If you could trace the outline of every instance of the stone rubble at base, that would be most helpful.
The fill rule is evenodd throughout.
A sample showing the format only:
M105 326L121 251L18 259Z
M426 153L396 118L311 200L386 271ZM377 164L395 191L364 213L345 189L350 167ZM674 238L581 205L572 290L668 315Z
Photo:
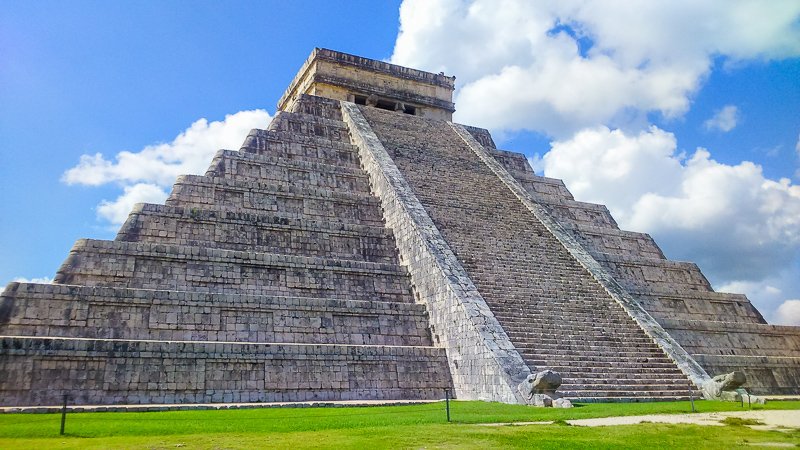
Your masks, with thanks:
M51 284L10 283L0 300L0 406L56 405L68 394L70 403L98 405L440 399L448 388L459 398L568 407L571 401L637 401L683 399L713 385L710 375L741 371L752 394L800 394L800 328L768 325L744 295L716 293L695 264L667 260L650 235L620 230L605 206L576 201L561 181L535 175L524 155L497 149L488 130L451 124L453 78L323 49L315 49L281 100L280 110L266 129L252 130L239 151L219 150L204 176L179 176L165 205L137 204L114 241L78 240ZM519 386L544 373L531 391Z

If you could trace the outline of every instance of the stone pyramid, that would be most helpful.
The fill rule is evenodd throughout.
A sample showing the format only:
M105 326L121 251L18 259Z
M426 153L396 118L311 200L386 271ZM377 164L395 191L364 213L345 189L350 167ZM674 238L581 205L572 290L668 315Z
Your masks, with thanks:
M497 150L488 131L452 123L454 78L323 49L315 49L279 102L279 111L267 129L250 131L239 151L219 150L205 176L180 176L165 205L137 204L114 241L79 240L50 284L10 283L0 302L0 406L55 405L66 393L74 404L132 404L383 399L438 399L450 388L458 398L525 403L517 386L529 373L548 368L562 374L561 395L582 401L635 401L685 398L717 374L738 370L747 374L747 390L759 394L800 394L800 328L768 325L743 295L715 293L695 264L667 260L649 235L620 230L604 206L575 201L561 181L535 175L522 154Z

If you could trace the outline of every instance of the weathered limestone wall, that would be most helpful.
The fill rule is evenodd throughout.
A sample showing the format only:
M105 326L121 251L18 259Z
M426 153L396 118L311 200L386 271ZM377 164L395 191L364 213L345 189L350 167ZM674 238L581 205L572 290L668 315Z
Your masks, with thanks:
M213 160L206 176L212 176L257 181L264 183L274 183L325 189L340 189L350 191L361 191L368 188L368 179L358 168L342 167L321 167L320 163L300 161L293 161L289 163L280 158L270 156L251 154L228 150L220 150Z
M11 283L2 294L0 316L3 334L18 336L39 336L114 339L247 342L413 346L432 346L424 307L420 304L303 297L274 297L259 295L214 294L180 291L78 286L74 285Z
M116 241L143 242L257 252L276 253L289 249L297 256L322 257L341 259L361 259L368 262L393 263L397 257L392 233L382 227L347 223L336 223L331 221L306 217L289 218L273 214L238 212L222 209L204 209L147 204L137 204L118 234Z
M358 149L365 170L370 176L373 191L381 200L387 225L395 234L401 258L411 274L418 300L428 307L435 344L446 349L452 378L457 397L463 399L479 399L512 403L525 403L516 387L531 372L528 368L493 315L444 239L440 234L355 104L342 102L343 118L350 128L353 143Z
M629 290L653 290L661 292L710 291L711 285L695 264L656 258L648 258L632 256L614 255L606 253L594 253L593 257L624 287Z
M349 260L312 258L292 255L220 250L211 248L82 239L76 243L54 279L56 283L91 286L113 286L144 289L188 290L198 292L264 295L308 296L365 300L372 299L382 301L407 301L410 287L407 273L396 265Z
M685 320L713 321L718 322L723 318L727 322L738 324L745 324L749 323L764 324L765 322L761 315L744 295L701 291L675 293L631 290L630 291L647 310L663 324L670 319Z
M262 402L369 399L438 398L448 385L439 374L447 371L443 350L430 347L414 347L278 344L255 344L228 342L185 342L14 337L0 337L0 371L14 383L0 382L0 396L5 406L57 405L66 393L73 404L141 404L235 402Z
M694 354L723 355L728 355L731 349L741 349L736 353L741 356L757 356L796 357L800 356L800 327L769 325L754 323L742 323L714 321L682 320L674 319L663 319L664 325L676 339L680 339L684 348Z
M166 205L137 205L114 241L78 240L51 285L11 283L0 297L0 406L57 405L65 393L73 404L242 402L373 399L438 399L452 386L445 351L433 347L425 306L415 303L407 270L399 264L392 233L385 227L379 201L373 197L336 101L304 96L291 112L281 112L267 130L253 130L239 152L219 151L205 176L186 176L179 179Z

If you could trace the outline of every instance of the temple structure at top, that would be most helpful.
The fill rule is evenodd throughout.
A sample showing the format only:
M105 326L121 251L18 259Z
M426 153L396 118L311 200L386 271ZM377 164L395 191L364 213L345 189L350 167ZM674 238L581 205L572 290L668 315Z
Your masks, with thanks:
M391 111L397 111L425 118L451 120L455 109L452 97L454 89L455 77L431 73L326 49L317 48L311 54L279 101L278 110L289 111L300 98L304 94L375 107Z

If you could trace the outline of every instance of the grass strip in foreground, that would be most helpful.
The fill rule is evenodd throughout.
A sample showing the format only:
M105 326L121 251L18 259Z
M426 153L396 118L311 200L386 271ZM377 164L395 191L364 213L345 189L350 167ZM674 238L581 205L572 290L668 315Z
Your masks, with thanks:
M486 427L472 425L478 423L556 421L585 418L691 412L690 402L586 404L570 409L545 409L495 403L458 401L450 403L453 423L446 423L444 403L375 407L321 408L273 408L238 410L214 410L129 413L74 413L67 416L66 436L59 436L60 414L0 414L0 448L181 448L241 448L245 447L342 448L372 447L379 448L418 447L422 446L470 448L540 446L598 448L652 445L657 442L659 447L679 448L703 441L703 448L728 448L753 442L772 442L786 445L800 442L798 432L756 431L744 426L705 427L692 425L647 424L594 428L547 425ZM743 410L738 403L697 401L698 412L734 411ZM800 409L800 402L772 402L765 405L753 405L752 409Z

